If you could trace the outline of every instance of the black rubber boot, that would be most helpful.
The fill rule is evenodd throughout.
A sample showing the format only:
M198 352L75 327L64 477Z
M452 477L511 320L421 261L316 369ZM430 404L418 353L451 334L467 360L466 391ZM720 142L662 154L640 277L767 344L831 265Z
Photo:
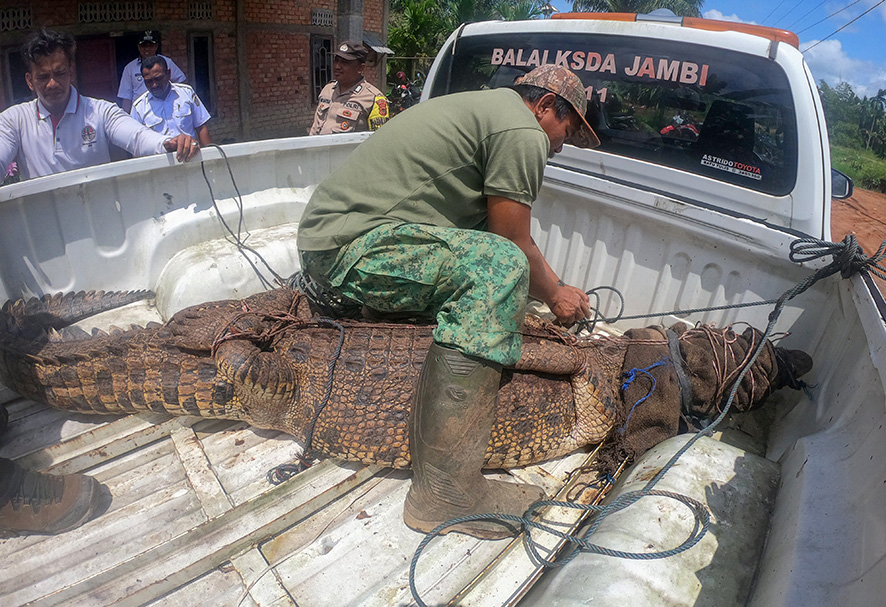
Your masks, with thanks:
M404 507L404 521L410 528L427 533L442 523L466 515L488 513L522 515L533 502L546 498L543 489L533 485L487 480L481 473L494 422L497 395L501 377L501 368L493 363L470 357L434 342L430 348L419 379L410 427L410 451L414 476ZM482 521L474 521L451 526L442 533L457 531L484 539L501 539L515 535L519 530L517 525Z

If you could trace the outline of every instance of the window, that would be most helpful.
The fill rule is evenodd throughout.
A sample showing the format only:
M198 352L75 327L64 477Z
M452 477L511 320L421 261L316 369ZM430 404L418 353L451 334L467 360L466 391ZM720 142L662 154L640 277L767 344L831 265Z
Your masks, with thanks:
M797 127L788 80L779 66L768 59L678 41L608 36L603 34L541 34L527 35L502 35L460 39L455 51L442 65L436 84L431 96L457 91L508 86L519 76L542 64L561 62L581 77L589 97L587 120L601 139L600 151L641 159L775 195L789 194L795 184L797 167Z
M190 74L188 80L210 114L215 103L215 94L212 49L212 35L208 33L190 33L189 38L189 56Z
M328 36L314 35L311 38L311 62L312 84L312 100L317 100L322 89L328 82L332 80L332 38Z

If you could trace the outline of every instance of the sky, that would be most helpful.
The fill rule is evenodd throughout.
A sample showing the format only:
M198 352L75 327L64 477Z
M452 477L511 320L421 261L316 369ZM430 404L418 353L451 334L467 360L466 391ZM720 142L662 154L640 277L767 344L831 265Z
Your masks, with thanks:
M704 18L756 24L788 29L799 35L800 46L816 82L823 80L832 88L843 82L848 82L858 97L872 97L886 87L886 0L706 0L701 10ZM562 12L571 11L572 1L553 0L552 4Z

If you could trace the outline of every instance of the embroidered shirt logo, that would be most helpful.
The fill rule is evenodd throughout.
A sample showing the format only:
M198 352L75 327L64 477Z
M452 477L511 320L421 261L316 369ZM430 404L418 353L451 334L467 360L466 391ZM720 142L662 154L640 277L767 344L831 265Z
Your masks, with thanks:
M81 132L81 137L84 145L90 145L96 142L97 137L95 129L90 125L86 125Z

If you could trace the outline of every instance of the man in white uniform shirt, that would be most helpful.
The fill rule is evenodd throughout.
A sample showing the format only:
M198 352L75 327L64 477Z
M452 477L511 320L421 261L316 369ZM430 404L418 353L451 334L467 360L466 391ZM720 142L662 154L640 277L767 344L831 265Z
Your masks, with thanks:
M144 127L111 102L82 96L71 84L75 68L74 56L76 43L69 34L41 30L22 49L23 58L28 67L25 80L38 99L10 107L0 115L0 167L5 167L18 157L21 176L26 179L109 162L110 158L108 144L112 143L137 156L176 152L178 161L186 161L193 157L199 148L197 141L185 134L174 137L163 136Z
M147 89L143 79L141 62L146 58L157 55L159 39L157 33L147 29L138 44L139 57L130 62L125 67L121 79L117 95L125 112L129 113L134 102L138 97L145 93ZM159 55L166 60L170 74L171 81L181 83L186 81L186 77L182 70L168 57Z
M161 56L152 56L142 61L142 74L148 91L136 99L130 113L136 120L158 133L168 136L174 136L183 133L196 138L201 146L211 145L211 138L206 124L211 117L192 87L186 84L172 83L165 59Z

